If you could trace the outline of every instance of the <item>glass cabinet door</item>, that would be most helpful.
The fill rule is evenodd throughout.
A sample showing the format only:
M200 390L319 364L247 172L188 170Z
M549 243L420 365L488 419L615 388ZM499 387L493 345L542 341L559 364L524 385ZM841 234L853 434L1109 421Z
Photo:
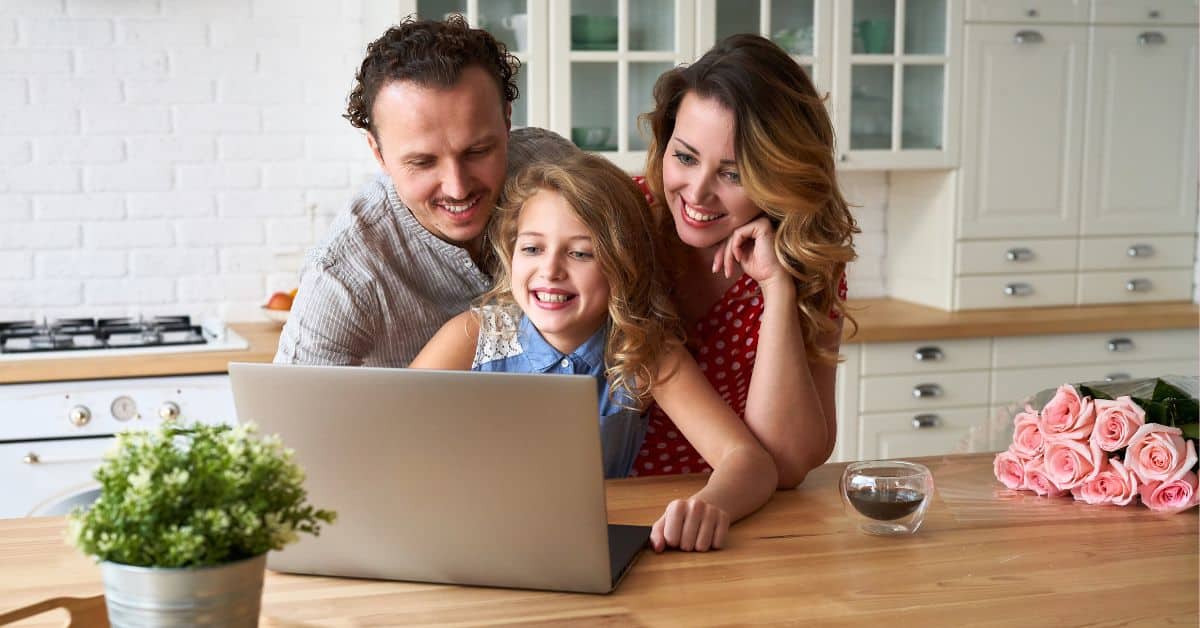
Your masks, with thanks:
M808 73L820 93L828 93L832 83L832 0L700 0L698 7L699 36L696 51L697 58L724 38L737 33L753 33L769 38L790 54Z
M443 19L454 13L462 14L472 27L488 30L522 62L517 77L519 96L513 104L512 127L548 126L546 43L544 37L548 0L416 0L416 15L423 19Z
M835 79L838 107L837 124L840 161L847 168L954 167L957 156L953 139L947 137L954 127L956 111L950 98L957 80L956 51L960 48L961 28L957 23L962 0L849 0L837 3L837 66Z
M639 116L653 108L653 87L659 76L676 65L690 60L692 24L691 4L667 0L571 0L550 3L550 72L551 128L584 149L602 153L626 170L639 172L643 169L647 139L638 122Z

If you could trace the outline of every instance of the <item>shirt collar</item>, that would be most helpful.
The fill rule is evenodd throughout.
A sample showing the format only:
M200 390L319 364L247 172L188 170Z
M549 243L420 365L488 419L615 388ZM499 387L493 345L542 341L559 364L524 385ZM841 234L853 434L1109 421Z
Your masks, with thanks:
M553 368L565 357L569 357L576 366L575 373L591 372L603 368L605 341L608 328L607 324L598 329L590 338L568 356L559 351L550 344L533 325L527 316L522 316L519 326L519 336L524 355L529 361L535 371L544 372Z

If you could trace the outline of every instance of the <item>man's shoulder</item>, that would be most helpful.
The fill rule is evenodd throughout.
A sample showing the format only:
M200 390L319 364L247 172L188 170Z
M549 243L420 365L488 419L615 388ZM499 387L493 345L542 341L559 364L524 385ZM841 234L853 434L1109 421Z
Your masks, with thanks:
M347 207L333 219L322 241L308 252L306 261L327 269L348 258L361 256L381 246L388 247L394 246L397 240L404 238L405 232L398 224L400 218L397 213L405 208L398 206L390 191L390 181L385 173L380 173L361 187L351 199Z

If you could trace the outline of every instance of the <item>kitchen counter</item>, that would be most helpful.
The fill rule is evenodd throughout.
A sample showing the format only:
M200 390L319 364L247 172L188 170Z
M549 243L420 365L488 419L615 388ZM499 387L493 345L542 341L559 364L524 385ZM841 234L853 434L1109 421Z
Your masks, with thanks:
M992 478L992 453L923 459L934 473L937 490L923 528L913 537L874 538L852 531L842 511L836 485L844 465L830 463L814 471L799 490L779 492L768 505L732 529L727 549L701 554L644 552L617 591L606 596L267 574L263 603L263 626L391 625L438 624L638 626L797 623L827 626L854 625L1195 625L1200 585L1196 510L1172 516L1157 515L1142 507L1101 507L1007 491ZM16 609L61 604L74 608L82 625L93 625L103 614L99 569L62 541L65 524L61 518L0 520L0 623L25 615ZM651 524L667 500L689 494L703 483L703 475L612 480L608 484L609 517L615 523ZM62 617L46 614L29 619L27 625L62 625Z
M1197 327L1200 323L1200 306L1187 302L1075 307L1060 307L949 312L894 299L851 300L848 306L860 329L852 335L853 326L846 325L846 343L881 342L929 339L1148 330ZM226 372L229 361L269 362L275 354L280 328L276 323L235 323L230 326L249 341L251 347L242 351L222 351L114 357L98 357L0 362L0 384L28 382Z

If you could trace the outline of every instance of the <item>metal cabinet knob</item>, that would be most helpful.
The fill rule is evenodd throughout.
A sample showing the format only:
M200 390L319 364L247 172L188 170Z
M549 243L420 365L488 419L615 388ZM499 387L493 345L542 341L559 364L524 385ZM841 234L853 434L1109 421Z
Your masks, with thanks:
M912 391L912 396L917 399L934 398L942 396L943 391L939 384L927 383L915 386Z
M1160 11L1156 9L1152 9L1148 11L1148 17L1152 19L1157 19L1161 17Z
M912 424L914 429L930 429L939 427L941 421L939 416L936 414L920 414L913 417Z
M1035 18L1039 16L1039 12L1037 9L1031 8L1026 11L1026 15L1031 18Z
M1130 380L1132 376L1128 373L1122 372L1115 372L1106 375L1104 379L1106 382L1123 381Z
M1032 295L1034 291L1032 284L1021 282L1006 284L1003 291L1006 296L1016 296L1018 297Z
M1153 246L1148 244L1132 244L1127 250L1127 256L1135 258L1145 258L1154 256L1155 250Z
M1125 289L1129 292L1149 292L1152 288L1152 283L1149 279L1143 278L1135 278L1126 282Z
M1124 352L1133 350L1135 346L1134 342L1129 338L1123 337L1119 337L1110 339L1107 344L1107 350L1110 352Z
M1036 44L1044 42L1044 38L1040 32L1031 30L1021 30L1016 33L1013 38L1013 42L1017 44Z
M82 427L91 421L91 412L86 406L78 405L71 408L68 417L70 422L77 427Z
M40 457L34 452L30 452L23 457L22 460L23 463L32 465L40 463Z
M177 419L181 413L180 407L176 403L168 401L163 403L160 407L158 411L159 416L164 420L171 421Z
M1137 42L1139 46L1145 46L1162 45L1166 43L1166 38L1164 34L1160 32L1143 32L1137 36Z
M1032 260L1035 255L1031 249L1023 247L1017 247L1006 250L1005 257L1008 261L1021 262Z
M944 353L939 347L933 346L918 347L914 352L913 357L914 360L922 362L929 362L940 361L944 359Z

